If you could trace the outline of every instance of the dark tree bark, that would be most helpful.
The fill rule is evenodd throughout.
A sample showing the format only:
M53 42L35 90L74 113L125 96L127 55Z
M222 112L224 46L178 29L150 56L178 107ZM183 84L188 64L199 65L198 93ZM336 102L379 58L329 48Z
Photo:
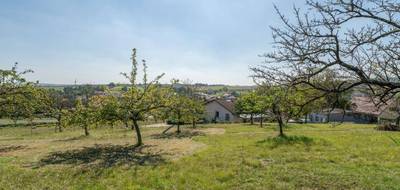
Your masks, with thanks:
M177 132L178 134L181 133L180 127L181 121L181 115L179 111L178 113L178 117L177 128Z
M250 116L251 125L254 125L254 122L253 113L251 113Z
M263 114L260 114L260 126L262 129L263 125Z
M88 126L86 125L84 125L84 128L85 136L89 136L90 135L88 130Z
M181 132L180 127L180 123L178 123L177 126L177 133L180 134Z
M282 116L282 112L280 110L279 106L277 102L275 102L272 107L273 114L274 114L276 119L278 123L279 129L279 136L284 136L284 134L283 130L284 124Z
M284 132L283 131L284 124L281 116L279 115L277 115L277 118L279 126L279 136L284 136Z
M138 121L134 119L132 120L133 122L133 128L135 129L137 140L137 142L135 146L139 146L143 145L142 137L141 132L139 126L137 122Z
M172 128L175 126L173 125L172 125L166 129L161 133L164 134Z
M195 128L196 126L196 119L194 117L192 120L192 127Z

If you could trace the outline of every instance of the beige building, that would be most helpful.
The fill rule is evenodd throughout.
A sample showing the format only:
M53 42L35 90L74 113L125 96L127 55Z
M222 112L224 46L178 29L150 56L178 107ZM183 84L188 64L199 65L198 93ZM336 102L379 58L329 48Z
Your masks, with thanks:
M206 102L205 106L206 112L205 118L207 122L239 122L241 121L240 117L236 114L235 115L234 107L234 103L229 101L215 99L207 102Z

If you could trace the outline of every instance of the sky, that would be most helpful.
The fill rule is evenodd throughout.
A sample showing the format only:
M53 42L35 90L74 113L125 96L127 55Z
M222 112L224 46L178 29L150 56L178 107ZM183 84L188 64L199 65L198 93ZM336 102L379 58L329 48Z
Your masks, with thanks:
M10 69L14 62L19 62L19 70L31 69L35 72L26 76L29 80L55 84L72 84L75 80L80 84L128 83L120 73L130 71L130 57L132 48L137 48L138 60L146 59L150 78L165 72L162 82L167 83L172 79L189 80L194 83L241 85L252 85L250 67L262 64L263 58L258 56L272 50L272 36L269 26L279 26L280 22L273 7L274 3L284 14L290 14L293 6L304 7L304 0L113 0L1 0L0 5L0 69Z

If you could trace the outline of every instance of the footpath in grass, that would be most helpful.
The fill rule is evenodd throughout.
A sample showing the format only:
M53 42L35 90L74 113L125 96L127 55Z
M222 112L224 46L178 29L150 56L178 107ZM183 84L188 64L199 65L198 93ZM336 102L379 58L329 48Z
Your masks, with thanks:
M400 144L400 133L375 131L372 125L343 124L335 127L325 124L294 124L286 128L286 137L276 137L275 124L269 124L264 128L242 124L227 124L225 125L211 125L198 129L185 128L183 135L159 135L163 128L145 128L144 133L146 146L134 149L134 136L132 131L125 129L94 129L89 137L81 137L81 130L68 130L63 133L54 133L51 128L39 128L31 135L28 128L0 128L0 189L398 189L400 185Z

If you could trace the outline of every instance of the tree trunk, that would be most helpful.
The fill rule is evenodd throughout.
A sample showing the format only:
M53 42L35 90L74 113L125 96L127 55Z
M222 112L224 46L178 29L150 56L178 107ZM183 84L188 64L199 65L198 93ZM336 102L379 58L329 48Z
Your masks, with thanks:
M88 126L86 124L84 127L85 136L89 136Z
M254 113L250 114L251 125L255 124L254 123L253 114Z
M132 122L133 120L133 124L132 128L134 128L136 133L137 138L137 142L135 146L137 147L143 145L141 133L139 126L137 122L138 121L133 119Z
M196 126L196 119L194 117L192 120L192 127L195 128Z
M263 128L263 114L260 114L260 127Z
M308 120L307 122L308 118L308 114L305 115L305 119L304 123L307 124Z
M278 121L279 127L279 136L284 136L283 129L284 125L281 112L276 104L273 104L273 106L272 110L275 116L277 121Z
M173 125L169 127L162 132L162 134L164 134L169 130L175 126Z
M57 123L59 133L60 132L62 132L62 128L61 123L62 116L60 115L57 120L58 120Z
M181 133L180 127L181 117L180 113L178 113L178 117L177 128L177 132L178 134Z
M284 136L283 130L284 124L281 116L280 113L277 117L278 122L279 126L279 136Z
M133 123L132 127L131 125L131 130L135 130L135 123Z
M181 132L180 127L180 123L178 121L177 128L177 133L180 134Z

